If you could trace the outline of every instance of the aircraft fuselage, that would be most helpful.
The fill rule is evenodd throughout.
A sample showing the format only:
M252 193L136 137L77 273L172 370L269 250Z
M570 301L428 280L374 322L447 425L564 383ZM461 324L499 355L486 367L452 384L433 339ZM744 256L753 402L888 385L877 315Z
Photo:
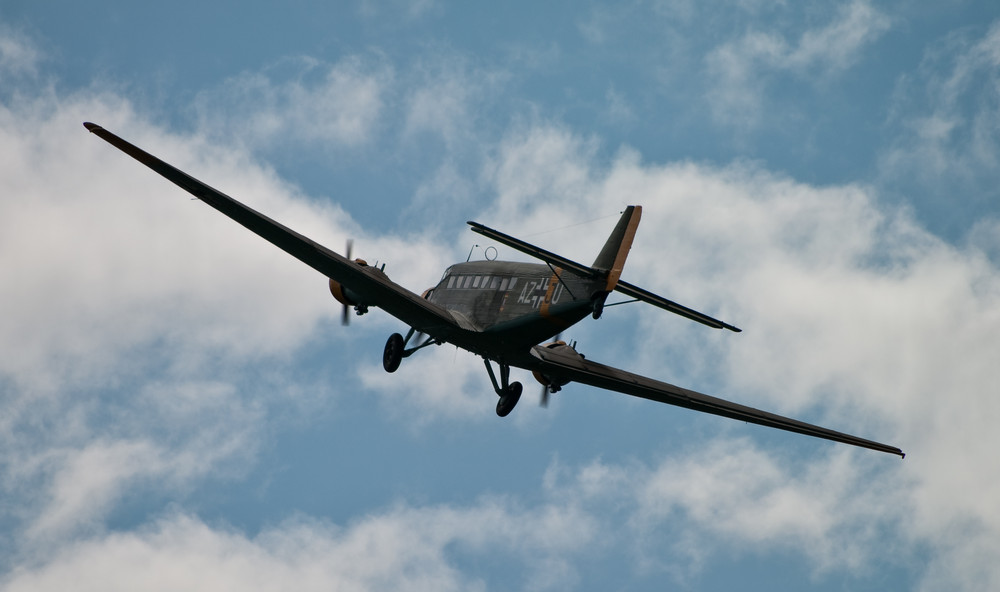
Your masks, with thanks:
M456 264L448 268L439 283L426 295L429 301L465 318L483 331L475 339L474 349L489 349L478 353L495 354L499 351L526 351L531 346L554 336L592 313L594 309L595 295L602 298L604 282L584 277L544 264L496 261L476 261Z

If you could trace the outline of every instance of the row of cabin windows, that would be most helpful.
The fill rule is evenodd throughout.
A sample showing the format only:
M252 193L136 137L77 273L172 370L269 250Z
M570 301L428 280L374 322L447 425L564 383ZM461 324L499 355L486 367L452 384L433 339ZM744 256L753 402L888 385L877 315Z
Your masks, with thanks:
M447 287L457 289L476 289L505 291L512 288L517 284L517 277L507 277L483 275L455 275L448 278Z

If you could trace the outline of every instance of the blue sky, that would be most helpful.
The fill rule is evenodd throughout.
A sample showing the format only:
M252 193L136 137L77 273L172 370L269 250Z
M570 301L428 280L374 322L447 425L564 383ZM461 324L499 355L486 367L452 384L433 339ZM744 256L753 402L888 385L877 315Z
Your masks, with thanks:
M772 590L979 590L1000 588L995 366L999 315L1000 9L988 2L756 2L506 3L496 8L444 2L248 3L21 2L0 2L0 323L0 587L5 590L310 589L337 590ZM448 346L424 350L390 376L379 365L384 338L403 326L378 310L343 328L324 278L186 195L83 130L92 120L335 250L353 238L357 255L384 262L391 278L418 292L436 283L445 266L487 246L463 222L475 219L578 260L592 260L625 204L643 204L643 219L623 278L744 328L727 335L639 305L619 307L566 333L588 357L678 384L902 447L906 460L569 385L543 410L528 375L521 405L502 421L481 360Z

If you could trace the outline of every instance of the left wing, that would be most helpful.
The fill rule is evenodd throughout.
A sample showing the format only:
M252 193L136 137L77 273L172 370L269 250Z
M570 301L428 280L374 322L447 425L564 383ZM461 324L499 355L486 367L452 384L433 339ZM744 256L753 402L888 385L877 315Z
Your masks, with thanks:
M366 304L377 306L421 332L436 336L445 336L454 329L474 329L452 316L449 312L391 281L378 269L353 262L318 243L284 226L150 154L98 125L88 122L83 125L93 133L153 170L202 201L326 276L339 282L364 299Z
M566 353L557 349L534 346L531 352L536 360L536 368L544 374L597 387L703 412L870 449L898 455L904 458L904 453L898 448L792 419L689 390L585 359L581 356Z

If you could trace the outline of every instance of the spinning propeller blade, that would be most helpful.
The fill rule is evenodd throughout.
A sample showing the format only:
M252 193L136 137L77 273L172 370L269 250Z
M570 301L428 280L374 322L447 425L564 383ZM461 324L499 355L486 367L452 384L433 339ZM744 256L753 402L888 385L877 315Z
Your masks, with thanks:
M350 323L349 307L346 303L342 305L342 309L341 322L343 326L348 326ZM353 243L353 239L347 239L345 257L350 261L352 257Z
M551 390L551 385L542 384L542 389L540 402L540 406L544 408L548 408L549 398L550 394L554 391ZM552 340L557 342L561 340L561 332L555 336L556 337Z

